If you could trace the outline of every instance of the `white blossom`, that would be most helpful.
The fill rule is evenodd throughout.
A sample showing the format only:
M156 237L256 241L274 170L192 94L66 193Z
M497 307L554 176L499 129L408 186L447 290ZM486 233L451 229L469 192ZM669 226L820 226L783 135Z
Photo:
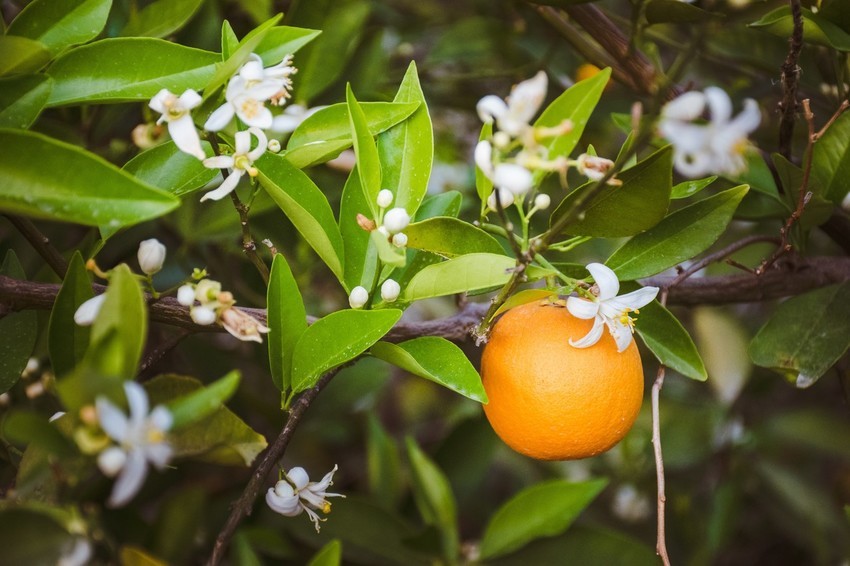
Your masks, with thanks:
M495 188L488 198L487 201L487 206L492 210L498 210L498 205L500 203L503 210L514 203L514 195L508 190L499 188ZM498 204L497 203L497 197L498 199Z
M271 330L266 326L243 310L231 306L221 311L219 318L222 326L233 336L243 341L251 341L262 343L262 334L268 333Z
M593 299L580 298L572 296L567 299L567 308L571 314L577 318L594 320L592 328L585 336L578 340L569 339L569 344L580 349L595 345L601 337L605 325L617 344L618 352L622 352L631 344L635 320L630 315L651 302L659 292L659 288L648 286L618 297L619 282L615 273L604 264L592 263L586 266L595 281L595 286L598 290Z
M234 155L221 155L208 158L203 161L205 167L218 169L229 168L231 172L218 188L205 194L200 201L211 200L220 200L234 190L242 176L246 173L253 178L260 172L253 166L254 161L260 158L266 150L268 142L267 138L263 131L256 127L252 127L245 131L235 133ZM252 151L251 147L251 135L257 138L258 144Z
M383 300L387 302L391 302L395 301L398 297L401 291L399 283L392 279L388 279L384 281L381 287L381 296Z
M177 302L183 306L189 307L194 304L195 296L195 290L191 284L185 284L180 287L177 292Z
M516 197L523 197L533 187L533 175L528 169L516 163L501 163L494 165L492 161L492 145L487 140L482 140L477 144L474 154L475 163L486 177L491 181L496 188L506 190Z
M166 256L166 247L156 239L152 238L141 242L137 253L137 257L141 270L148 275L153 275L161 270Z
M747 167L743 155L748 145L747 136L757 128L761 120L761 114L757 103L752 99L743 100L744 109L736 116L732 118L732 103L727 93L718 87L709 87L703 92L688 92L668 103L662 110L659 133L674 145L674 164L678 172L688 177L697 177L712 173L735 175ZM695 122L703 113L707 106L710 113L709 121L703 124Z
M496 124L500 130L514 137L522 135L530 126L530 122L540 107L546 96L548 81L545 73L541 70L533 77L514 86L509 97L505 101L494 95L487 95L477 103L477 111L480 119L486 123L491 123L495 120Z
M324 106L318 106L310 108L297 104L292 104L287 106L281 114L274 116L270 130L276 133L283 134L294 132L300 124L316 112L326 107Z
M327 499L331 497L345 497L344 495L335 493L328 493L327 489L333 484L332 477L339 467L335 466L320 482L310 482L309 477L303 468L297 467L291 469L284 479L278 481L273 488L269 488L266 494L266 501L269 507L274 511L285 516L292 517L299 515L302 511L306 512L313 523L317 532L320 532L320 522L326 521L315 512L320 510L324 515L331 512L331 504Z
M190 316L195 323L204 326L213 324L217 319L216 313L213 309L206 306L195 306L190 311Z
M383 219L383 228L384 226L391 235L402 231L410 224L410 217L405 209L400 207L396 207L386 212Z
M173 421L171 413L164 406L158 406L149 412L148 396L143 387L135 382L130 381L123 383L130 414L126 415L110 401L104 397L97 397L96 406L98 422L108 437L118 444L102 451L98 458L98 465L105 474L111 477L119 475L107 503L111 507L119 507L130 501L143 485L150 463L160 470L166 466L172 455L172 449L166 438L167 431L171 428Z
M354 309L358 309L362 307L367 303L369 298L368 291L362 286L355 286L351 291L349 297L349 305Z
M149 107L162 114L157 123L167 122L169 133L177 146L182 151L192 155L199 159L205 159L205 154L201 147L199 136L191 116L191 110L195 108L201 104L202 98L196 91L188 89L178 97L167 89L161 89L149 102Z
M87 300L79 306L74 315L74 320L77 325L82 326L89 326L93 324L99 313L106 299L106 294L104 293Z
M389 207L392 203L394 197L392 191L385 189L381 189L378 194L376 201L377 205L381 208L385 208Z

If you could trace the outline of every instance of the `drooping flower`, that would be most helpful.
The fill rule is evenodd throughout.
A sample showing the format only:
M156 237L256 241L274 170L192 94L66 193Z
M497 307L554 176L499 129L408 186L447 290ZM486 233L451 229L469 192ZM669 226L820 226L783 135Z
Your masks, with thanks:
M97 397L96 402L97 420L107 436L118 444L104 449L98 456L98 465L104 474L111 477L118 475L107 503L109 507L119 507L130 501L141 488L147 475L149 462L161 470L166 466L172 455L172 448L167 441L166 434L174 422L171 413L164 406L157 406L149 412L149 403L147 394L142 386L132 381L124 382L124 389L129 409L129 415L125 415L121 410L105 397Z
M218 188L205 194L200 201L213 200L220 200L234 190L242 176L246 173L252 177L257 176L258 171L253 165L254 161L260 158L266 150L268 142L267 138L263 131L256 127L252 127L245 131L235 133L234 155L221 155L208 158L203 161L205 167L218 169L229 168L231 172ZM252 151L251 147L251 135L257 138L258 144Z
M761 114L755 99L744 99L744 109L736 116L732 118L732 104L727 92L717 87L709 87L703 92L688 92L668 103L662 110L659 133L674 145L674 164L678 172L686 176L697 177L712 173L735 175L747 167L743 155L748 145L747 136L757 128L761 120ZM710 115L708 123L694 123L703 113L707 106Z
M631 344L635 320L630 314L649 304L658 294L660 288L647 286L624 295L617 296L620 286L616 274L607 266L597 263L592 263L586 266L595 281L595 286L598 290L593 299L583 298L572 296L567 299L567 308L571 314L577 318L594 320L591 330L583 337L575 341L571 338L569 342L573 347L585 348L597 344L606 325L617 345L618 352L622 352Z
M232 306L222 310L219 315L219 319L222 327L233 336L243 341L251 341L262 343L262 334L269 333L271 329L241 309Z
M509 96L504 100L495 95L487 95L480 100L477 105L477 111L481 120L486 123L491 123L495 120L497 128L513 137L518 137L528 130L531 120L537 112L545 98L548 84L546 73L540 70L535 76L514 86Z
M300 467L293 468L285 475L285 479L278 481L273 488L269 488L266 494L266 502L273 511L288 517L294 517L305 511L314 524L316 531L320 532L320 522L326 521L316 513L317 510L327 515L331 510L331 503L326 500L331 497L346 497L342 494L328 493L327 489L333 484L332 477L339 467L335 466L320 482L310 482L306 471Z
M201 104L202 98L196 91L188 89L178 97L167 89L162 89L149 101L149 106L154 110L162 114L157 123L167 122L169 133L177 146L182 151L192 155L199 159L205 159L205 154L201 147L199 136L191 116L191 110L195 108Z
M148 275L153 275L161 270L166 256L166 247L156 239L152 238L141 242L137 253L137 257L141 270Z

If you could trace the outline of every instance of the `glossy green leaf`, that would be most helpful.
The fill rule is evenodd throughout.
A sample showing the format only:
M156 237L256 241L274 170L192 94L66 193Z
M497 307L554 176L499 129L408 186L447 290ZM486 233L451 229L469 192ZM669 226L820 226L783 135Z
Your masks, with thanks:
M486 527L481 543L481 557L485 560L515 551L536 538L556 536L566 530L607 485L607 478L574 483L562 480L552 480L536 484L521 491L496 511Z
M515 307L535 301L540 301L552 297L557 296L557 292L545 289L525 289L511 295L497 310L494 314L493 318Z
M83 358L89 343L90 327L76 325L74 321L74 313L81 304L94 296L89 275L83 257L77 250L72 257L65 277L51 312L48 330L48 349L53 370L57 376L63 376L70 373Z
M335 312L317 321L304 332L295 346L292 364L292 388L294 394L313 386L324 373L359 356L389 331L401 316L401 311L393 309L371 311L359 310L344 310Z
M830 127L814 146L813 161L811 173L814 179L823 191L822 196L836 203L840 203L850 190L847 180L850 176L850 114L844 112Z
M352 145L352 133L347 103L339 103L320 109L302 122L292 134L287 144L286 158L298 168L305 168L337 157L341 151ZM418 107L418 103L360 102L360 106L364 113L369 132L373 137L409 117Z
M149 536L148 546L154 554L169 564L185 564L190 561L196 549L195 545L187 544L187 540L192 540L202 528L207 517L209 500L209 493L200 484L190 486L182 486L179 491L170 494L162 502L155 517L152 521L152 532Z
M104 28L113 0L35 0L20 13L11 24L8 31L10 35L22 36L40 42L46 46L52 56L71 46L87 42L95 38Z
M645 11L646 18L649 24L670 23L701 23L712 20L710 18L722 18L724 14L717 12L711 12L700 8L696 6L675 0L651 0L646 4Z
M34 411L20 410L13 410L5 418L2 423L2 433L5 438L24 445L35 446L47 453L61 457L74 455L77 451L75 445L41 414Z
M345 253L345 267L344 286L347 291L358 285L370 288L374 280L377 267L377 251L376 244L371 239L370 233L359 226L356 215L366 213L369 209L365 196L360 184L360 176L356 166L350 173L343 188L340 204L340 230L343 241Z
M147 336L147 309L139 281L126 264L120 264L111 271L105 300L91 328L91 342L96 343L113 331L119 339L123 356L123 360L119 374L126 379L134 378Z
M281 62L286 55L295 53L319 36L322 32L316 29L308 29L299 27L283 26L275 26L267 31L257 47L255 52L262 58L265 66L272 66ZM302 66L299 62L297 66L300 70ZM302 59L300 53L297 61Z
M673 186L671 193L671 199L681 199L690 197L712 184L718 177L716 176L711 176L706 178L695 180L690 180L679 183Z
M130 19L120 35L125 36L148 37L165 37L183 28L196 13L204 2L204 0L156 0L135 13L132 13Z
M0 144L4 149L0 154L0 176L4 181L3 190L0 194L0 210L17 214L89 225L106 225L114 228L129 225L160 216L174 209L179 203L178 199L139 181L97 156L73 145L57 141L40 134L9 129L0 131Z
M204 88L204 99L212 95L231 78L256 50L271 28L282 18L282 14L278 14L255 28L241 40L237 49L220 65L216 66L215 72Z
M267 152L263 157L255 163L260 172L259 177L260 184L287 216L296 228L341 282L343 279L343 242L332 211L326 197L307 175L283 158Z
M236 415L223 405L216 410L200 420L169 433L169 441L174 450L174 458L190 457L211 462L230 465L249 466L268 444L263 436L255 432ZM201 388L202 384L196 379L175 375L161 375L144 384L152 405L166 404L170 401L187 396Z
M459 538L456 505L448 479L436 465L418 446L413 438L409 437L406 440L407 453L410 467L413 491L415 500L420 513L426 524L436 527L440 531L443 555L450 563L457 555L459 548Z
M795 379L797 387L804 388L816 382L850 347L850 283L844 283L825 287L792 298L777 306L768 322L757 333L750 345L749 352L752 359L757 365L775 369Z
M452 217L434 217L423 221L410 224L404 231L408 238L407 247L427 251L449 258L472 253L481 253L500 254L504 253L502 246L489 234L471 224Z
M555 127L561 125L566 119L572 123L572 129L567 133L547 140L543 143L548 149L548 156L550 160L560 156L569 157L579 140L590 117L598 102L611 74L610 68L603 70L592 77L579 82L568 89L552 102L541 114L535 122L535 127ZM534 173L537 181L547 174L541 170Z
M387 509L395 509L404 494L403 476L402 476L399 451L395 441L382 426L376 415L371 411L368 415L367 450L368 476L370 498L379 503Z
M47 103L52 87L52 80L47 75L22 75L12 78L0 79L0 128L29 128L36 120Z
M193 156L179 150L173 141L168 141L143 152L139 154L124 165L121 169L146 183L176 196L184 196L204 187L219 175L219 170L205 167L201 161ZM201 140L201 147L208 156L212 156L212 150L209 143Z
M704 382L707 378L707 372L699 353L689 334L672 313L655 300L641 309L637 317L636 330L646 345L661 363L687 377Z
M319 550L310 560L307 564L307 566L338 566L341 564L342 554L342 543L338 540L332 540Z
M420 85L415 62L411 62L394 99L394 103L418 103L418 108L410 117L378 136L378 146L383 186L391 188L395 195L393 207L404 207L411 216L415 213L426 193L433 160L434 148L434 136L427 105Z
M222 57L225 59L229 58L238 47L239 40L227 19L222 22L221 37L221 43Z
M82 103L111 103L135 101L147 101L163 88L179 94L188 89L197 89L208 82L215 71L216 63L221 62L219 54L183 46L156 38L113 38L98 41L72 50L57 59L47 72L55 81L48 105L55 106Z
M850 51L850 35L832 22L806 8L802 8L805 34L803 38L804 42L833 48L845 52ZM782 6L764 15L757 21L749 24L749 26L782 38L786 39L792 35L793 27L793 20L789 6Z
M11 312L0 318L0 357L0 394L4 393L10 389L20 378L34 349L38 335L38 326L37 313L31 309L17 312ZM0 267L0 274L19 280L26 280L26 276L16 255L12 249L8 250Z
M487 200L493 190L493 183L476 164L475 167L475 184L477 194L481 203L482 211L486 205ZM491 138L493 134L493 122L483 124L479 137L479 142Z
M369 129L365 114L356 99L349 85L347 85L346 96L353 145L357 160L357 169L360 179L360 184L366 202L371 212L371 219L376 220L380 214L376 200L378 193L382 188L382 171L377 147Z
M672 187L672 148L668 146L654 153L634 166L616 175L622 182L621 186L607 185L583 206L583 213L563 230L565 234L608 238L634 235L650 228L663 219L667 211ZM588 183L575 190L566 197L552 214L551 224L570 212L580 198L584 198L596 183Z
M473 400L482 403L487 403L487 396L478 373L460 348L446 339L434 336L426 336L395 344L382 341L374 345L370 351L372 355L418 376L432 381Z
M749 189L746 184L722 192L674 212L652 228L635 236L611 255L605 264L616 272L619 281L632 280L656 274L681 262L694 257L709 248L724 232L740 202Z
M50 59L50 55L45 46L39 42L23 37L12 35L0 36L0 76L12 75L35 72L42 68Z
M282 391L289 389L292 358L295 345L307 328L306 313L300 291L284 256L277 254L273 261L267 295L267 324L271 330L268 336L270 369L273 383Z
M197 422L218 411L223 405L236 391L239 385L241 377L239 370L233 370L223 377L209 385L200 388L170 401L166 405L173 417L172 430L176 431L186 426Z
M370 239L382 264L392 267L403 267L406 262L406 255L405 251L393 245L384 234L374 229L370 234Z

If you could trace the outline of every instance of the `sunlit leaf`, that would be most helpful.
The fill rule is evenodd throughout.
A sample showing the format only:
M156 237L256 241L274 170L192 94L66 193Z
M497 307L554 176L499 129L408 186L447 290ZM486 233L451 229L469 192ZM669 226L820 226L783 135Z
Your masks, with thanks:
M73 45L87 42L95 38L104 29L113 0L35 0L26 6L10 25L8 33L12 35L21 36L40 42L54 55Z
M23 75L11 78L0 79L0 128L19 128L26 129L34 123L47 103L52 87L52 79L45 75Z

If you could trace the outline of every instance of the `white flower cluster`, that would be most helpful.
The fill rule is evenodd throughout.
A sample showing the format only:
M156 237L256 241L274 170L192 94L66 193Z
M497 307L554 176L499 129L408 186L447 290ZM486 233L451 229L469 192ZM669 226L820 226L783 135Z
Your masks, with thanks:
M345 497L344 495L333 493L328 493L327 489L333 484L332 478L338 468L335 466L320 482L310 482L309 477L305 470L299 466L293 468L266 493L266 502L272 510L284 516L293 517L298 515L303 511L307 513L310 519L314 523L316 531L320 532L320 522L326 521L316 513L317 510L327 515L331 510L331 503L326 500L330 497Z
M714 173L734 175L746 169L746 162L743 156L749 145L746 137L760 125L761 115L757 102L752 99L743 100L744 109L736 116L732 118L732 104L727 92L717 87L709 87L702 92L694 91L683 94L665 105L660 114L659 133L674 145L674 164L677 171L683 175L694 178ZM697 122L707 108L710 114L708 122Z
M201 325L210 325L217 322L232 335L242 341L249 341L262 342L261 334L268 333L270 329L261 322L242 310L234 307L235 301L231 292L222 291L220 282L209 279L203 279L195 284L186 284L180 287L177 292L177 301L182 305L190 308L190 316L195 323Z
M201 146L199 135L191 116L191 111L201 104L202 98L195 90L187 89L180 97L163 88L150 100L149 107L162 114L157 123L167 122L170 135L180 150L202 160L207 168L227 169L231 171L223 183L216 189L205 194L201 200L219 200L233 191L244 174L254 177L259 173L252 164L263 155L270 145L264 130L283 132L293 131L301 121L313 112L302 107L275 117L265 103L280 107L291 97L292 85L292 75L298 71L292 64L292 55L288 55L277 65L265 68L260 57L252 53L247 61L228 82L225 91L225 103L211 114L204 125L204 129L211 132L217 132L228 126L234 118L238 118L238 123L248 126L247 130L235 132L234 154L207 158ZM251 136L257 139L257 144L252 149Z

